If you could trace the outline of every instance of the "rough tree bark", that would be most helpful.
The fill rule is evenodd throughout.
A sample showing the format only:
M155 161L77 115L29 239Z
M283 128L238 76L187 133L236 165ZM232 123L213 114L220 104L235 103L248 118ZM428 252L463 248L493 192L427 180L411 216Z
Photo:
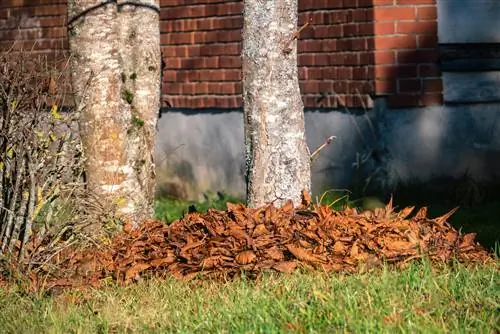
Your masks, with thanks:
M68 4L72 83L77 106L81 113L80 129L83 141L86 163L86 170L88 186L93 191L116 204L118 214L138 224L152 215L155 180L154 164L152 154L155 143L156 126L160 100L161 57L159 38L159 7L158 0L135 0L132 5L122 1L104 3L100 0L69 0Z
M298 9L297 0L277 0L273 1L245 0L244 6L243 49L243 91L247 178L247 205L255 207L271 202L282 205L288 198L297 204L301 199L301 190L310 190L310 159L305 136L303 107L298 82L296 39Z

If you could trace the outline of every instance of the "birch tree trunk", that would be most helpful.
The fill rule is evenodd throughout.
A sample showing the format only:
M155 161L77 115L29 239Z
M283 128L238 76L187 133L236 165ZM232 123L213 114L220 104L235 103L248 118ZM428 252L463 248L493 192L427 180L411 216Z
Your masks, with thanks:
M303 107L298 82L297 54L295 34L297 30L298 7L297 0L245 0L244 6L243 49L243 91L247 178L247 204L253 208L271 202L282 204L290 198L297 205L301 200L301 190L310 190L310 159L305 136Z
M80 112L80 129L82 136L86 160L86 171L88 186L105 200L112 201L116 206L119 215L137 224L152 216L155 181L154 164L152 154L155 143L156 122L160 105L160 77L161 65L158 0L136 0L132 6L122 1L115 3L104 3L99 0L69 0L68 4L72 83L77 107Z

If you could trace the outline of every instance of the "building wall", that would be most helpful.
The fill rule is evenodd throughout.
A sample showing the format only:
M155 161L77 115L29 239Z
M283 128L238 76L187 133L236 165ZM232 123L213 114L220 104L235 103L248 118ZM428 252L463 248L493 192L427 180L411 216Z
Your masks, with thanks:
M442 176L459 177L467 173L477 179L498 179L500 175L500 125L498 119L500 112L500 81L497 49L500 38L497 19L500 3L487 0L339 0L299 0L299 27L310 22L300 35L298 44L300 84L305 106L306 130L309 147L312 151L333 134L336 138L313 164L313 188L316 193L333 188L362 187L368 183L389 191L399 183L423 181ZM224 191L244 196L244 155L241 89L241 57L242 1L218 0L161 0L161 45L166 66L163 75L163 98L166 106L158 124L159 131L156 156L160 191L187 197L195 197L205 191ZM2 0L0 4L0 47L4 49L16 42L15 48L30 48L37 42L33 50L58 60L67 49L66 28L66 0ZM486 51L472 52L481 44Z
M0 50L4 50L12 48L15 50L28 50L37 54L42 54L47 55L49 59L61 59L65 57L68 46L66 22L67 24L67 1L59 0L2 0L0 3Z
M300 32L298 47L298 59L300 86L305 107L312 108L362 107L370 109L373 105L372 97L387 95L391 106L402 107L438 104L442 102L440 73L437 65L437 12L435 2L427 0L371 0L349 1L333 0L327 1L299 0L299 27L309 24ZM197 0L191 1L171 0L162 2L162 43L166 64L164 96L175 108L237 108L242 106L241 93L241 59L242 1L227 1Z
M309 0L299 0L299 27L308 24L300 33L298 47L298 60L300 83L305 107L312 108L360 107L371 108L375 96L389 96L389 106L400 107L422 106L442 103L440 72L436 65L437 57L437 13L435 0L363 0L353 1L331 0L327 1ZM242 108L241 61L241 41L243 0L161 0L160 26L162 51L166 66L163 75L163 99L166 105L176 108L202 109L207 108ZM66 28L67 1L57 0L3 0L0 5L0 48L7 49L16 41L14 48L34 51L47 54L52 58L60 58L68 47Z

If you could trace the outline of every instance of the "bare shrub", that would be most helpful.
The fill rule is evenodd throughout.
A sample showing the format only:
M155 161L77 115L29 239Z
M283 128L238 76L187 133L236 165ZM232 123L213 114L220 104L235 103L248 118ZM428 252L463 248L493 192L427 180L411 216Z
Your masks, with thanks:
M51 64L44 56L37 56L27 52L15 52L11 51L0 54L0 253L24 257L28 242L35 232L39 239L47 235L57 222L66 224L74 218L74 209L64 200L69 198L83 186L82 152L77 129L77 113L72 110L67 87L69 87L69 77L66 64ZM56 226L60 231L63 226Z

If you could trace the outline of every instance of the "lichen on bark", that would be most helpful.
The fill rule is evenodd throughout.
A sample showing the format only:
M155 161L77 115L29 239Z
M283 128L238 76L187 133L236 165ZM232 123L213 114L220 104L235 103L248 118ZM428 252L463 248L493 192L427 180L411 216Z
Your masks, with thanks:
M69 18L79 17L71 23L69 37L73 88L77 106L81 114L80 127L82 134L86 159L86 167L88 186L106 200L114 201L119 215L138 224L152 216L155 181L154 163L152 152L155 145L156 124L160 100L160 74L161 60L159 40L159 13L153 8L159 8L158 0L139 0L130 5L123 1L104 4L98 0L75 0L68 3Z
M297 0L262 1L246 0L244 5L243 52L243 91L247 178L247 201L249 206L258 206L271 202L282 204L289 199L298 204L301 199L301 190L310 190L310 160L306 143L303 108L298 81L297 56L296 41L294 37L297 27Z

